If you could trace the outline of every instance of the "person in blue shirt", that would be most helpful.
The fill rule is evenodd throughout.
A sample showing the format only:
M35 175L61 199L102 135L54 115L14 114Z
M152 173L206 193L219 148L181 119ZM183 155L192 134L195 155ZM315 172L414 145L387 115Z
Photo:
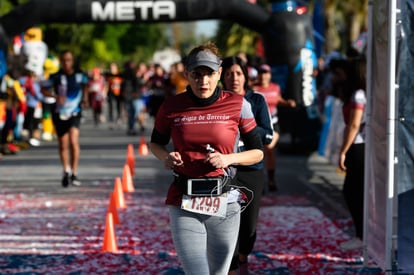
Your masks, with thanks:
M62 187L68 187L70 183L76 186L82 185L77 174L80 154L79 137L79 131L81 120L82 108L87 102L87 95L86 86L88 79L87 75L81 70L75 69L74 64L74 57L72 51L66 50L61 53L60 58L61 69L50 77L52 86L52 91L56 99L54 110L52 117L58 138L60 160L63 168Z
M238 242L231 265L229 274L234 274L239 267L240 274L248 274L247 265L248 255L252 252L256 237L256 228L259 211L261 195L263 194L265 180L264 175L264 162L263 160L253 165L247 166L237 166L236 178L241 192L245 194L246 200L245 204L242 208ZM247 64L240 58L235 56L223 59L222 64L223 70L221 76L221 80L224 89L242 95L249 102L264 146L271 144L273 137L273 128L270 115L265 98L262 94L253 91L248 84L249 79L248 75ZM245 150L242 140L239 144L239 151Z
M25 91L27 107L27 110L25 114L23 125L23 130L27 131L27 135L28 141L31 146L39 146L41 142L37 139L40 135L38 133L39 129L40 117L36 114L43 99L43 95L41 91L41 87L39 79L30 65L26 65L27 72L26 76L21 77L19 80L21 84Z

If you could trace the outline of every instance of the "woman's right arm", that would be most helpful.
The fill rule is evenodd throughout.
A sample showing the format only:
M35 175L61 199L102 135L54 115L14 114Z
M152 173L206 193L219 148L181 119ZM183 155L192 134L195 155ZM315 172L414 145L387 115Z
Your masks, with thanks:
M151 152L155 155L154 156L160 160L165 160L169 155L169 153L167 149L166 150L166 146L151 142L150 145Z
M164 162L164 164L165 168L170 169L175 169L173 168L179 166L183 165L183 161L182 161L180 153L175 151L171 152L168 151L165 145L162 145L157 143L151 142L150 145L151 152L153 153L155 157Z
M353 143L358 133L361 123L363 115L364 110L362 109L352 109L350 115L350 119L349 123L345 129L344 137L343 141L339 155L339 159L338 164L339 168L343 170L344 172L346 169L345 162L346 154L349 149Z

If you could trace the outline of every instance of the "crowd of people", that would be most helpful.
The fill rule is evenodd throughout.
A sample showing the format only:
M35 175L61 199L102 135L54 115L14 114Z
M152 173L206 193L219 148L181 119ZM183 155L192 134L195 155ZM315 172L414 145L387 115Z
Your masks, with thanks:
M158 63L154 63L148 64L144 62L139 62L136 64L132 61L128 61L123 64L122 68L115 62L110 64L108 70L101 68L93 68L87 87L87 92L89 96L89 106L93 113L94 122L97 126L103 122L108 122L111 129L115 129L118 126L127 125L127 135L135 135L145 132L147 124L146 119L149 115L154 118L160 106L166 97L183 92L188 84L188 82L183 75L183 66L181 61L175 63L167 70ZM108 110L106 114L102 113L104 109ZM140 128L135 128L137 123Z
M74 60L74 69L84 72L85 82L81 85L86 98L82 98L83 111L91 111L94 124L98 126L105 122L110 129L120 129L126 127L126 135L136 135L145 131L147 117L155 115L164 98L184 91L188 83L183 74L183 66L182 62L173 63L169 72L158 64L149 64L142 62L135 64L131 60L121 66L114 62L105 67L96 67L89 70L81 70L77 68ZM52 116L55 111L56 99L66 97L66 82L56 87L52 85L58 71L63 69L64 63L60 58L58 67L50 73L45 71L46 76L35 74L33 69L28 65L26 57L22 54L10 54L7 61L8 67L7 73L1 78L0 101L0 130L1 136L0 151L1 155L15 155L21 149L40 145L41 141L48 141L59 138L55 126L52 122Z
M145 134L148 126L147 117L151 116L155 120L151 135L151 150L174 174L166 201L169 207L172 236L178 256L187 274L237 274L248 274L248 256L252 252L256 238L256 226L259 215L260 199L266 188L270 193L278 190L275 175L276 164L275 155L280 130L278 124L278 106L297 107L295 100L283 98L280 86L272 81L271 67L262 60L253 62L242 53L222 58L216 46L210 42L196 47L181 61L174 63L167 72L160 64L135 63L129 60L121 66L114 62L103 68L96 67L88 71L84 71L77 67L73 53L67 49L61 53L59 69L44 78L39 77L21 55L11 55L8 61L8 71L2 79L0 93L0 119L4 117L0 127L1 136L0 153L4 155L16 154L20 149L39 145L42 140L50 140L51 135L57 139L59 154L62 166L62 187L82 185L78 173L80 153L79 137L83 111L90 111L96 128L105 123L111 129L125 129L127 135ZM338 159L338 167L347 172L344 188L344 195L356 227L356 242L342 245L345 250L361 245L362 238L364 111L366 102L362 60L354 57L350 59L339 58L331 62L319 76L321 94L332 95L344 102L344 121L347 126ZM217 207L202 208L200 197L211 197ZM47 132L45 128L53 128L53 134ZM51 120L53 127L45 126Z
M58 140L58 149L63 171L62 186L77 185L81 184L77 173L80 154L79 135L80 125L85 119L84 112L90 112L94 125L98 127L105 123L110 129L126 129L126 135L133 135L144 134L146 129L148 116L155 116L161 104L166 97L182 92L189 83L183 75L182 61L172 65L170 72L158 64L147 64L143 62L135 64L131 61L125 62L121 68L115 62L108 65L108 68L96 67L89 70L83 70L77 65L76 58L70 50L63 50L59 57L55 68L42 70L43 74L28 61L28 57L22 53L9 53L7 63L7 71L1 79L0 94L0 157L18 154L20 150L38 146L45 141Z

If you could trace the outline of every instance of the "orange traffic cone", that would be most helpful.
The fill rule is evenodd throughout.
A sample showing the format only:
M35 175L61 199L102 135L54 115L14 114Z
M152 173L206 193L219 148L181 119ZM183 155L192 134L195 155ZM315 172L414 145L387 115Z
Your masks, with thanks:
M146 156L150 153L149 152L147 144L144 136L141 136L141 138L138 150L139 155Z
M113 192L110 193L110 198L107 213L111 213L112 215L114 224L120 224L120 221L116 205L115 197L115 193Z
M112 213L107 213L106 218L106 225L105 229L104 236L102 251L107 252L115 253L118 251L116 238L114 226L113 221L113 217Z
M116 206L118 208L126 208L125 200L120 177L117 177L115 180L114 191Z
M135 174L135 162L134 149L132 144L129 144L127 148L127 157L126 162L129 166L130 167L131 175L134 176Z
M134 192L134 187L130 170L129 166L126 163L124 166L123 172L122 183L123 191L126 192L130 192L128 193Z

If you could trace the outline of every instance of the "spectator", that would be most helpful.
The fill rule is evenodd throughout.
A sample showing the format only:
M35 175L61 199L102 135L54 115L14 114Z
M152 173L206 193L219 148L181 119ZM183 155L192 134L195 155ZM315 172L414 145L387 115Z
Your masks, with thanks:
M140 123L140 127L141 132L145 132L145 119L146 107L145 102L144 95L146 88L146 81L145 64L141 63L136 70L135 66L131 60L125 64L125 70L123 76L122 89L122 93L125 100L126 108L128 116L128 126L127 135L136 135L137 133L135 130L135 125L136 119Z
M265 179L264 178L264 162L261 161L253 165L245 166L237 166L236 178L239 184L241 191L245 193L245 196L248 200L241 213L241 217L238 242L233 259L229 274L235 274L238 267L240 275L248 274L248 255L252 252L256 238L256 228L259 211L261 196L263 192ZM250 103L262 141L265 147L273 141L273 130L267 104L263 95L252 90L248 84L249 80L248 69L243 60L238 57L228 57L223 60L222 65L223 71L221 77L223 88L241 95ZM245 151L243 141L239 145L239 151Z
M149 78L147 66L144 62L140 62L136 71L137 91L137 96L134 101L135 111L135 120L139 123L140 127L140 132L143 133L146 129L147 106L148 90L148 82Z
M333 72L333 82L337 93L343 103L342 111L345 124L344 134L342 144L339 155L338 165L341 170L346 172L343 188L344 197L349 209L355 228L355 238L341 244L341 248L346 250L360 248L362 247L363 229L364 179L365 122L365 115L366 97L365 92L366 88L366 62L364 57L354 57L349 60L340 60L336 62L332 61L331 68Z
M27 107L23 124L23 128L26 133L28 141L31 146L39 146L40 144L39 138L40 138L39 126L42 115L41 106L43 98L43 94L41 88L39 77L34 73L36 72L29 67L26 76L21 77L20 80L21 84L24 89L26 97Z
M272 144L271 144L265 148L265 162L267 178L267 185L269 191L277 191L277 186L275 178L276 160L276 153L274 148L278 142L280 130L278 122L277 107L279 105L288 106L293 108L296 106L296 102L291 99L286 100L282 97L281 93L280 86L276 83L271 82L271 70L270 66L266 64L261 64L258 69L257 82L253 89L260 92L265 96L272 119L273 126L274 132L274 138Z
M89 106L91 107L95 126L97 126L104 121L103 112L103 107L107 93L107 84L104 77L103 77L99 68L93 68L91 76L87 84L87 90Z
M18 80L22 75L23 77L25 71L24 66L27 61L27 57L21 54L19 55L10 55L7 60L8 67L6 75L3 76L0 88L1 99L5 101L3 105L5 108L5 120L2 130L1 128L0 145L0 152L4 155L15 155L20 149L13 143L16 141L14 128L15 130L17 122L16 118L19 110L23 112L26 106L26 96L24 95L24 91Z
M179 94L185 91L188 84L188 80L185 78L184 73L184 66L183 62L180 61L175 63L171 66L170 77L171 84L172 84L174 89L172 94Z
M108 119L109 123L112 124L115 122L114 117L114 107L116 111L116 124L119 125L122 123L123 99L121 93L121 88L122 78L119 71L117 63L111 63L108 75L106 77L106 81L108 85L107 101L108 105ZM114 126L111 124L111 128Z
M160 106L164 100L166 96L167 84L167 80L165 72L163 68L160 64L154 64L154 73L150 77L148 83L149 91L150 95L149 102L149 114L154 117L155 117L158 110Z

